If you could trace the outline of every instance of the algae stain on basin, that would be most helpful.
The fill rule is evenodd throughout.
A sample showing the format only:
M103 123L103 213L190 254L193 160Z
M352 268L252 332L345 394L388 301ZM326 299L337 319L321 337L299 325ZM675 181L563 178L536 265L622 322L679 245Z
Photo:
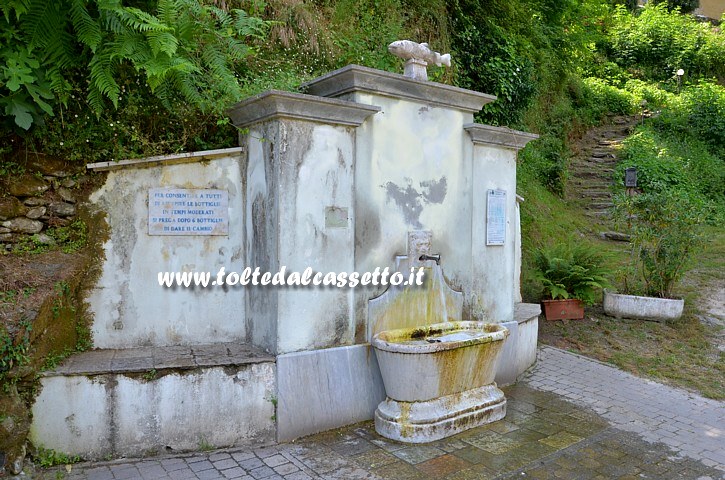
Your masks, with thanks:
M371 333L386 330L405 328L415 329L419 327L440 322L460 320L463 305L461 293L444 287L445 281L440 267L426 267L423 279L423 285L412 288L403 288L389 289L381 296L371 301L377 308L373 307L374 312L371 316L370 321ZM394 295L385 295L394 292Z
M429 400L493 383L495 372L495 362L509 331L500 325L469 321L440 323L426 326L385 331L373 336L372 344L375 349L388 396L394 400L411 402Z
M497 359L509 332L501 325L470 321L458 321L385 331L376 334L372 340L388 398L377 407L375 414L376 431L387 438L410 443L425 443L451 436L471 428L502 419L506 413L506 398L494 382Z

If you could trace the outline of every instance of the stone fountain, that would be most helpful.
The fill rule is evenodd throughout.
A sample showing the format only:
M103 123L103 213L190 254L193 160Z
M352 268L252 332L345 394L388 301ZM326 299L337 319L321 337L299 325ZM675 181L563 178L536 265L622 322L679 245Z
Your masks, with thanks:
M428 231L414 231L408 233L408 255L396 257L396 270L403 272L424 265L428 272L424 286L392 286L382 295L370 301L368 312L373 332L372 342L379 364L387 396L375 411L375 429L385 437L409 443L424 443L447 437L468 429L502 419L506 413L506 398L494 381L498 359L509 331L499 324L476 321L462 321L463 293L452 290L445 280L440 263L440 255L430 255L432 233Z
M105 215L108 230L99 267L86 295L92 326L94 351L74 356L41 378L42 389L33 407L32 441L34 445L90 459L193 449L202 441L218 447L254 442L279 442L374 418L382 434L410 442L431 440L503 416L506 402L496 385L510 384L535 361L539 308L521 303L519 288L521 238L516 180L517 152L536 135L475 123L474 115L495 96L425 80L425 65L450 61L422 45L399 44L408 60L408 76L351 65L308 82L301 93L268 91L233 105L228 114L240 131L238 148L92 164L89 169L108 172L89 206ZM386 289L380 285L352 288L245 287L163 288L156 279L160 271L240 271L247 267L270 271L370 272L387 267L404 269L425 267L426 286ZM199 199L216 199L201 214L180 208ZM217 225L208 231L184 227L200 221Z

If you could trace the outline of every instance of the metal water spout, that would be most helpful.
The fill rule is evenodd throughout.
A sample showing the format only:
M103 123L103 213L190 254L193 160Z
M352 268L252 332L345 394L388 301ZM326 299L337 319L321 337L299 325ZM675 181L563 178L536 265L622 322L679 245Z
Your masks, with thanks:
M436 265L440 266L441 254L431 255L424 254L419 257L419 261L425 261L432 260L436 262Z

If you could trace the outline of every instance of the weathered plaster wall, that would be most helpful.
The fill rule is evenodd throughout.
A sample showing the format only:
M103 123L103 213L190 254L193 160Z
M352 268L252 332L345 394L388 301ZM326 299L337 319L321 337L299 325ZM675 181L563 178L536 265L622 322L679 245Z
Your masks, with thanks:
M376 267L393 269L396 255L406 254L407 233L411 230L431 230L433 234L431 253L441 253L443 271L450 284L457 289L467 290L471 285L471 253L472 174L471 142L462 126L472 120L472 114L419 102L360 92L353 95L356 102L382 106L382 112L369 120L358 129L356 172L356 219L355 266L358 271L373 271ZM356 289L356 320L362 323L367 317L367 301L381 293L383 289ZM468 315L469 302L467 297L463 315Z
M495 380L499 387L515 383L520 375L522 374L535 363L536 359L538 332L538 317L541 312L539 304L517 304L515 310L513 321L502 324L509 330L509 336L504 345L498 361Z
M278 146L278 125L269 123L254 126L240 138L240 144L246 147L247 155L243 162L246 166L245 175L246 192L245 217L245 233L246 237L244 263L252 268L259 267L261 271L272 271L278 264L278 194L277 180L278 162L274 153ZM253 344L270 352L276 352L277 334L277 289L266 287L249 287L246 291L246 327L247 339Z
M284 266L287 272L302 272L309 266L316 272L349 272L353 270L353 237L351 220L353 208L353 171L355 136L353 127L325 125L309 121L281 120L254 125L241 139L242 145L248 145L247 183L250 201L247 207L247 265L275 272ZM258 287L249 289L248 302L249 338L257 345L277 354L351 344L355 338L351 311L352 289L325 287ZM336 211L336 218L331 218L331 209Z
M89 293L88 302L94 317L92 329L95 348L129 348L146 345L179 345L242 341L246 339L244 290L239 287L171 288L159 286L157 273L164 271L209 271L214 275L223 266L229 271L241 271L243 267L244 209L244 185L238 157L229 157L202 163L190 163L147 168L128 168L109 172L105 184L91 196L91 202L105 212L111 235L103 246L105 256L99 281ZM159 187L224 189L229 194L229 236L148 236L148 189Z
M93 376L52 376L41 379L42 389L33 407L33 422L30 437L35 445L71 455L82 455L86 459L102 459L107 456L141 456L168 446L177 451L198 449L202 443L219 447L255 442L261 444L274 441L275 431L273 399L275 395L275 364L268 362L235 367L231 366L196 370L183 374L170 374L157 379L130 378L119 373Z
M706 16L715 20L719 20L725 12L725 3L721 0L700 0L700 6L695 11L695 13Z
M515 298L515 263L516 247L520 234L516 229L516 150L490 146L474 145L473 184L472 241L471 249L468 253L472 266L471 294L469 301L474 316L496 323L512 321ZM504 245L486 246L487 193L489 189L506 190L506 237Z
M354 345L342 347L286 354L277 357L277 384L279 399L277 411L277 441L289 441L310 434L341 426L371 419L378 404L385 399L385 392L376 357L370 345Z
M363 271L393 265L395 254L405 254L407 233L411 230L431 230L433 234L432 251L441 254L443 271L449 283L464 292L464 317L496 322L512 321L514 302L517 296L515 262L519 233L516 227L516 150L497 145L475 146L463 127L472 121L472 113L425 104L421 101L405 100L360 92L347 96L359 102L380 105L383 111L358 128L356 173L356 269ZM489 188L506 190L506 243L502 246L486 246L486 195ZM358 322L366 318L367 300L381 293L378 289L357 289L355 314Z

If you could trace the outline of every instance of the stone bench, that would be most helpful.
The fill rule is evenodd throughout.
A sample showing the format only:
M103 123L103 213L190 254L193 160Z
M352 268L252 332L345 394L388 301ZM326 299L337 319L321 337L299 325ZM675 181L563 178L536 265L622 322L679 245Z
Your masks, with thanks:
M254 443L261 444L274 442L276 395L275 357L249 345L224 343L207 345L152 347L112 350L95 350L71 356L55 369L44 372L41 378L42 389L34 405L31 438L36 446L79 455L89 459L153 454L162 451L178 451Z

